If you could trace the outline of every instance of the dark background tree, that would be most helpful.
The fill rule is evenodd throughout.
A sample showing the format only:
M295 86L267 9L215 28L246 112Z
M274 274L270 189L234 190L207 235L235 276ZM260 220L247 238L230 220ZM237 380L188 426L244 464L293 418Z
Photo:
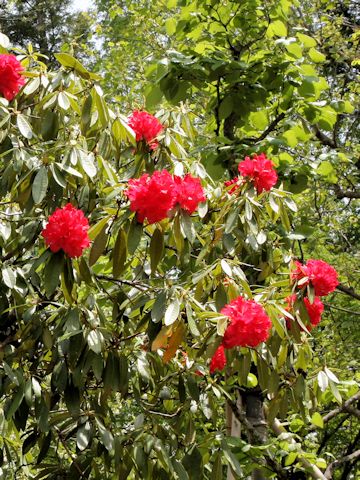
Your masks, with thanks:
M71 9L72 0L16 0L12 1L0 0L0 30L8 36L13 45L25 48L30 42L34 49L47 56L53 62L55 53L59 51L65 44L67 49L72 49L74 53L81 57L80 53L85 45L91 46L91 31L93 20L88 12L76 12Z

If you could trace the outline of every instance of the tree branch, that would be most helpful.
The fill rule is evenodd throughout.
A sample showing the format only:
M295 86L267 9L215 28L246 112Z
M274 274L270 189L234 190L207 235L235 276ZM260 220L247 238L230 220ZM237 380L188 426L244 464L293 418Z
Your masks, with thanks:
M334 185L334 189L336 197L339 199L347 198L354 199L359 199L360 197L360 193L359 191L345 190L346 191L340 189L339 185Z
M355 460L360 457L360 449L359 449L350 454L345 456L340 459L336 460L328 465L328 466L325 472L325 478L327 479L331 479L332 477L332 473L334 469L335 468L345 463L354 461Z
M337 148L336 144L332 139L322 132L317 124L313 125L312 124L312 128L316 137L324 146L328 146L331 148Z
M247 137L239 140L243 143L250 143L248 142L256 143L261 141L265 139L269 133L271 133L276 127L280 122L281 120L285 118L285 114L286 113L282 112L275 118L263 132L259 137Z
M307 470L312 479L319 480L328 480L328 477L325 476L317 466L313 464L306 458L305 458L303 450L299 446L296 450L298 454L298 460ZM276 435L279 436L284 433L288 433L276 417L270 424L270 426ZM294 444L298 443L293 439L295 438L290 437L286 439L290 444Z
M356 293L352 287L348 287L342 284L340 284L337 286L337 290L338 290L358 300L360 300L360 294Z
M360 401L360 391L359 391L343 403L343 405L331 411L326 415L323 418L323 422L326 423L343 411L347 411L349 413L353 414L359 418L360 411L353 407L352 408L352 404L358 401Z

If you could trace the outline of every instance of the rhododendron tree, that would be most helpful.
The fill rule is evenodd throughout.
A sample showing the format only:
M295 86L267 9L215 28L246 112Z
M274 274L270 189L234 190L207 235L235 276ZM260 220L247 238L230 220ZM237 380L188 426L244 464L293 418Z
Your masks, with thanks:
M145 130L141 133L133 117L108 103L100 87L101 80L68 53L57 53L58 71L48 71L35 52L23 52L26 84L15 100L15 108L5 100L0 104L1 205L0 364L2 473L9 479L37 478L206 479L231 478L291 478L293 472L324 479L325 461L306 451L307 442L301 443L293 417L301 414L301 427L308 431L321 427L323 420L318 410L330 397L341 404L343 397L357 394L343 388L335 374L312 355L312 337L306 324L317 324L323 307L318 297L334 291L338 281L332 267L313 259L294 268L290 240L292 214L297 208L276 172L266 153L239 160L241 178L237 195L230 194L223 181L211 178L198 157L191 112L184 106L159 112L157 122L140 111L135 116ZM151 152L137 148L139 140L147 143ZM297 300L289 307L285 298L295 294Z

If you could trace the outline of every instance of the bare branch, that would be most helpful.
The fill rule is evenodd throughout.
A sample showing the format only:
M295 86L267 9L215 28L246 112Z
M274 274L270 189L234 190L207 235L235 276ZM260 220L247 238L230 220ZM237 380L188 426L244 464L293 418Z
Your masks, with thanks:
M337 286L337 290L338 290L358 300L360 300L360 294L356 293L351 287L348 287L342 284L340 284Z
M350 454L345 456L340 459L338 459L333 462L329 464L325 472L325 476L327 480L332 478L332 473L334 469L335 468L345 463L354 461L355 460L360 457L360 449L355 451Z
M359 199L360 197L360 193L359 191L345 190L347 191L341 190L341 189L338 185L334 185L334 189L336 197L339 199L347 198L354 199Z
M250 143L248 142L256 143L261 141L265 139L269 133L271 133L277 126L281 121L281 120L285 118L285 114L286 113L282 112L275 118L263 132L259 137L247 137L239 140L243 143Z
M328 146L331 148L337 148L337 146L333 139L329 137L321 131L318 125L316 124L311 126L313 127L312 128L316 137L324 146Z
M312 478L316 480L328 480L318 467L312 463L305 457L302 449L299 446L297 449L298 456L298 460L307 470ZM276 417L270 424L270 426L276 435L279 436L284 433L288 433L279 420ZM290 437L285 440L292 444L296 444L295 438Z
M347 411L349 413L353 414L359 418L360 411L353 407L352 408L352 404L358 401L360 401L360 391L358 391L358 392L347 400L345 401L343 405L331 411L326 415L323 418L324 423L326 423L343 411Z

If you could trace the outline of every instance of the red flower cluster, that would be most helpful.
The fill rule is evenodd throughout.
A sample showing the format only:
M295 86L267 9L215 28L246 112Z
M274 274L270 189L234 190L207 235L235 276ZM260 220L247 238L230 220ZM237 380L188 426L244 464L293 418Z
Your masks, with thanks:
M69 203L65 207L56 209L54 213L49 217L47 226L42 232L46 245L49 246L52 252L57 252L61 249L70 257L78 257L82 255L84 249L90 245L90 240L88 236L89 223L81 210L77 209Z
M223 345L220 345L215 352L211 360L210 365L210 374L213 374L216 370L220 371L224 369L226 365L226 358L225 354L224 347Z
M201 185L200 179L192 177L190 174L186 174L184 178L178 176L174 176L174 180L176 187L176 199L175 203L178 203L182 209L186 211L188 214L192 214L196 209L199 203L204 202L206 199L204 192Z
M159 146L159 142L156 139L157 135L162 132L163 126L157 118L145 111L135 110L130 117L128 122L129 126L133 129L136 135L136 142L145 141L148 146L149 146L150 150L154 150Z
M199 203L206 199L199 179L195 178L188 174L183 178L176 176L173 177L166 169L161 171L155 171L153 175L144 174L138 179L133 179L129 180L129 187L124 193L130 199L130 210L137 212L138 221L142 223L146 217L150 224L160 221L169 216L171 210L178 204L180 208L191 214L195 211Z
M238 166L238 170L243 177L248 178L252 182L253 182L256 189L259 194L263 191L268 191L276 184L278 177L273 165L272 161L268 159L264 153L259 155L255 155L251 158L247 156L244 161L240 162Z
M271 326L271 322L268 316L262 306L252 300L247 300L240 296L227 305L221 310L221 314L230 317L230 323L225 332L222 343L225 348L231 348L236 346L249 347L255 347L268 339Z
M239 178L240 177L236 177L231 180L225 181L224 184L227 187L233 186L230 188L228 193L230 194L234 194L240 187L239 182L238 184Z
M306 264L304 265L297 261L295 262L296 268L291 274L291 279L300 283L299 288L310 283L314 289L315 295L320 296L325 296L334 291L338 284L338 274L334 268L322 260L308 260Z
M247 156L243 161L238 164L238 169L242 177L247 178L253 183L259 195L263 190L268 191L276 184L278 177L271 160L267 159L264 153L259 155L255 155L251 158ZM230 195L234 193L240 188L239 181L239 177L235 177L234 179L226 181L224 185L228 187L234 185L229 191Z
M23 68L21 64L14 55L6 54L0 54L0 92L7 100L11 101L16 95L20 89L25 83L25 79L21 75Z
M160 171L155 171L153 175L144 174L138 179L133 179L129 180L129 188L124 192L130 201L130 209L137 212L138 221L142 223L146 217L150 224L160 221L167 217L167 213L173 208L175 195L175 185L172 177L168 171L164 170Z
M313 328L319 324L321 320L321 316L324 310L324 306L319 297L315 297L313 303L310 303L310 301L306 296L303 300L309 317L310 322L309 329ZM288 304L288 311L292 309L297 298L295 294L289 296L286 300ZM287 326L290 327L288 320L286 319Z

